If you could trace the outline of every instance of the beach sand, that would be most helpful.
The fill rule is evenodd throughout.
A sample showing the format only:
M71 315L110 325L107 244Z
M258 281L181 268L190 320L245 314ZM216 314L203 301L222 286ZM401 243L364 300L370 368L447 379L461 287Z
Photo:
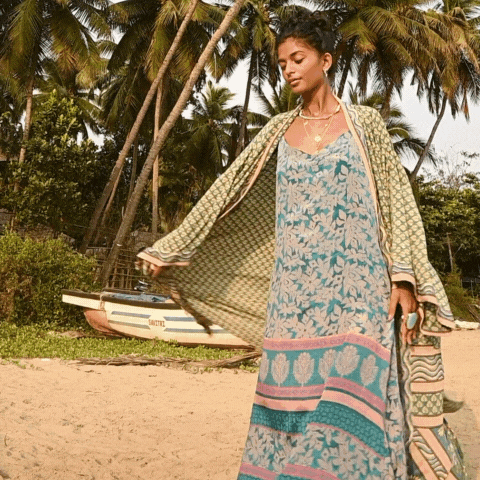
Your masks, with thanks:
M57 360L28 359L20 361L25 369L11 363L0 365L0 479L23 480L172 480L232 480L236 477L246 436L257 374L240 371L230 371L195 373L174 368L151 366L82 366ZM480 330L455 332L442 341L446 374L446 390L456 399L464 399L465 405L461 411L446 417L459 438L467 455L470 478L480 480Z

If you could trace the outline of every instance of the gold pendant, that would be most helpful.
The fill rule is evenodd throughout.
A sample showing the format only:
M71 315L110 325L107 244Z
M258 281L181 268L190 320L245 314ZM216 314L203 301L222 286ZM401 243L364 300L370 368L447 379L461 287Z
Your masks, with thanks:
M314 137L314 141L317 143L320 143L322 139L322 136L321 135L317 135Z

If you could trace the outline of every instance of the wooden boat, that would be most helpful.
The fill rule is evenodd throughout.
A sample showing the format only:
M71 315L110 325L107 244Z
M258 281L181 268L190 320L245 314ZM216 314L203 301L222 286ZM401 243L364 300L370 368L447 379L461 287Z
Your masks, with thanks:
M223 348L249 348L248 344L217 325L211 325L211 335L188 313L169 298L161 295L145 293L117 292L106 290L96 293L91 293L75 290L62 290L62 302L83 307L86 320L93 328L107 335L124 336L148 339L156 338L166 341L174 340L183 345L205 345Z

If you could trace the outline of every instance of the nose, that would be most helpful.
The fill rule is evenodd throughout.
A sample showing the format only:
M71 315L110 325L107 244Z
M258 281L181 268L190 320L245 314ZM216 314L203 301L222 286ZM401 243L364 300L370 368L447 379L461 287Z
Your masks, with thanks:
M284 72L283 72L285 77L287 80L293 75L294 71L294 66L293 62L287 62L285 66Z

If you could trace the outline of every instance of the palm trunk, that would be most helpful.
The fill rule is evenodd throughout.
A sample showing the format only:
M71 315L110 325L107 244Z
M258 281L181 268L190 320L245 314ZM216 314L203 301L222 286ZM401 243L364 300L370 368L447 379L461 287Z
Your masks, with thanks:
M390 114L390 109L391 99L394 87L394 85L393 81L390 81L387 86L384 96L382 107L380 113L383 119L386 120Z
M419 158L415 167L409 176L410 183L412 184L415 182L417 174L425 159L433 141L433 139L440 123L444 115L447 103L447 97L444 95L442 102L441 110L440 111L424 149L421 154Z
M117 177L120 175L123 165L131 146L138 134L141 125L148 111L150 105L173 57L179 45L199 1L200 0L192 0L190 7L169 49L153 83L150 88L133 126L120 153L109 180L97 204L88 228L80 248L80 253L85 253L89 243L97 227L100 217Z
M342 74L338 90L337 95L340 99L342 98L347 79L351 68L351 64L353 59L354 53L354 46L353 42L349 43L347 46L345 64Z
M159 161L159 156L157 155L154 162L152 176L152 224L151 229L153 238L156 238L158 230L158 183ZM154 137L156 137L160 129L160 112L162 101L162 87L160 83L157 91L157 95L155 108L154 131Z
M113 188L109 199L104 211L100 224L99 228L97 230L96 235L94 239L94 244L97 244L104 229L113 204L117 188L121 178L119 174Z
M21 150L20 150L18 162L20 164L24 163L26 154L26 145L29 139L30 132L31 128L32 118L33 102L34 82L34 78L30 79L27 87L26 102L25 127L23 134Z
M255 57L255 53L256 52L252 51L247 82L245 98L241 119L241 123L238 142L236 147L235 156L236 157L241 153L245 146L245 141L247 124L247 120L249 101L250 97L253 74L254 65Z
M122 175L119 175L116 180L109 199L104 211L93 243L97 244L107 222L108 217L109 217L118 185ZM127 202L131 195L132 194L135 182L137 164L138 160L138 136L134 142L132 160L132 169L129 187L129 190L127 198Z
M184 87L181 94L172 110L160 130L156 138L143 167L142 171L139 176L131 199L128 205L121 225L118 231L110 253L104 265L100 276L100 280L104 286L107 283L123 242L133 223L137 208L146 185L155 159L165 142L168 135L171 131L186 105L196 82L203 70L207 61L211 56L216 46L219 41L227 31L246 0L236 0L234 4L228 11L216 32L214 33L200 57Z
M132 164L132 168L130 181L128 194L127 201L128 202L133 192L134 187L135 183L137 166L138 162L138 149L139 147L138 136L137 136L134 142Z

